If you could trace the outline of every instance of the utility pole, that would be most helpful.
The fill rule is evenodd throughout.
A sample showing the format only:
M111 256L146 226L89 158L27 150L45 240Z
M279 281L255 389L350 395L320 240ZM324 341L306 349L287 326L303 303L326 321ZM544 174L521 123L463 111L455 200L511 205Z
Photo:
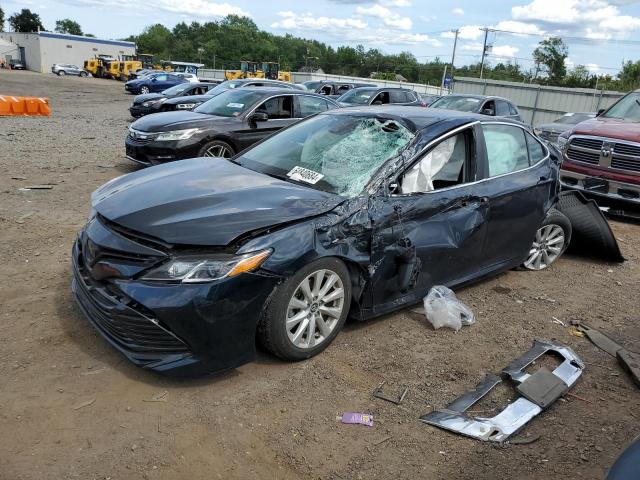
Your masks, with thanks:
M484 38L481 63L480 79L484 78L483 77L483 72L486 53L487 47L487 40L489 29L485 27L486 28L481 28L482 31L484 31Z
M459 28L455 30L451 30L451 32L455 34L454 39L453 49L451 61L451 67L450 74L453 79L453 77L454 65L457 42L459 32ZM445 68L443 74L441 85L441 90L444 89L445 81L447 71L447 67L445 64Z

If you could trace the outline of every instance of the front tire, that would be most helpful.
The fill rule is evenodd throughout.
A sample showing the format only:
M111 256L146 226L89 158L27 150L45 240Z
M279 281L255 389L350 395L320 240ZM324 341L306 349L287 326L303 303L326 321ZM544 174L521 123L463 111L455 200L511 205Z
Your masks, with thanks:
M85 72L80 72L79 76L82 77L87 77L87 73Z
M313 357L325 349L334 339L343 327L349 310L351 298L351 285L348 269L342 261L330 257L317 260L305 266L276 288L264 310L258 326L258 340L269 351L282 359L296 361Z
M568 246L571 238L572 228L570 221L566 216L556 209L552 209L549 213L536 233L534 241L531 247L527 258L520 268L535 271L546 269L562 255Z
M225 142L220 140L213 140L215 141L208 142L203 146L199 152L199 157L215 157L230 158L235 155L235 151L232 146Z
M142 86L140 90L141 95L142 94L146 94L150 93L150 91L149 87L145 86Z
M65 76L66 74L66 72L62 70L61 70L59 71L58 72L58 76Z

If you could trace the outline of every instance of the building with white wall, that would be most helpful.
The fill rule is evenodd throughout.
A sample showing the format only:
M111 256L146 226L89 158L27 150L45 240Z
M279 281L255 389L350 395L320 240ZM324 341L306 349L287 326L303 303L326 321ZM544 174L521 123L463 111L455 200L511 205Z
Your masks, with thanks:
M21 33L15 32L0 32L0 40L15 45L14 53L17 49L17 57L10 53L11 58L16 58L24 62L28 70L43 72L49 71L54 63L73 64L81 67L84 61L99 55L107 55L117 58L123 55L136 55L136 43L116 40L110 40L81 36L48 32ZM1 51L5 49L0 43L0 56L6 57Z

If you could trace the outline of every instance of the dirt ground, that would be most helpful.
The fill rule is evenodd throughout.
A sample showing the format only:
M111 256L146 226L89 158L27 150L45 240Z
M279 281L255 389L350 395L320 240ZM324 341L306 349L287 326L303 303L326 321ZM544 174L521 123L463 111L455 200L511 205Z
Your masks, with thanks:
M73 239L89 214L89 194L102 183L138 168L125 159L123 142L130 119L127 108L132 99L117 81L58 77L48 74L0 71L0 94L47 96L54 114L49 118L0 118L0 223L2 276L0 290L0 479L402 479L602 479L619 451L640 431L640 393L612 358L555 321L582 320L606 332L631 350L640 351L639 305L640 291L640 225L611 222L627 261L619 266L567 255L547 271L536 273L512 271L457 293L477 314L477 323L458 332L431 329L424 318L408 309L367 323L349 323L330 348L316 358L301 363L284 363L262 352L258 360L221 376L189 380L170 380L132 366L91 328L75 306L70 287L70 251ZM529 348L534 338L555 340L571 346L588 365L574 390L524 428L517 438L541 438L527 445L498 445L478 442L420 423L417 418L475 386L489 372L496 372ZM373 388L383 380L391 393L410 387L401 407L372 397ZM368 412L375 416L374 427L340 424L335 417L345 411ZM506 390L472 408L476 413L492 417L508 394ZM51 183L53 189L21 191L22 186Z

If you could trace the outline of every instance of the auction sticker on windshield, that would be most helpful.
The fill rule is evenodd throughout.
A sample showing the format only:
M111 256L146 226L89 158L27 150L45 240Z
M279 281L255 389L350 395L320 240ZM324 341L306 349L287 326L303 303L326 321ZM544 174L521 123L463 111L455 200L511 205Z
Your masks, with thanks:
M308 169L298 166L297 166L290 170L287 174L288 177L296 181L300 181L311 184L315 184L322 179L324 175Z

